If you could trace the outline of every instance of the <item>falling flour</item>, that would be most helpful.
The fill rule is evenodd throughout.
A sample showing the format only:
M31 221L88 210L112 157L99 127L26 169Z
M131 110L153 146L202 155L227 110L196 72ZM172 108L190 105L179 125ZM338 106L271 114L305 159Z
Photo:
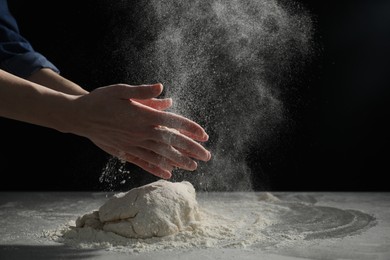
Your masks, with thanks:
M239 191L268 190L268 174L259 169L269 169L269 157L292 142L288 139L295 128L296 108L306 107L305 98L296 95L310 87L305 81L306 69L314 52L313 45L314 27L309 13L299 1L291 0L231 0L185 1L169 0L123 1L111 1L106 13L110 13L110 24L118 25L105 34L108 41L103 46L109 46L110 55L117 65L115 71L127 82L161 82L164 86L164 96L174 100L170 111L187 117L203 126L210 136L210 140L206 144L214 158L207 163L199 163L196 174L188 174L187 170L175 169L174 181L189 180L198 191ZM101 177L101 182L114 190L124 186L119 183L119 179L127 180L131 174L117 174L122 165L109 162ZM254 177L257 181L256 186L252 181ZM251 161L252 156L256 156L255 161ZM131 186L131 181L125 184ZM116 188L112 183L118 183Z
M195 195L195 190L191 183L185 181L175 183L163 180L161 180L133 189L125 193L120 193L116 194L111 198L96 211L84 215L76 220L76 227L81 228L88 227L111 232L125 237L134 238L141 238L160 237L174 234L184 230L193 230L196 226L200 219L198 210L198 206Z

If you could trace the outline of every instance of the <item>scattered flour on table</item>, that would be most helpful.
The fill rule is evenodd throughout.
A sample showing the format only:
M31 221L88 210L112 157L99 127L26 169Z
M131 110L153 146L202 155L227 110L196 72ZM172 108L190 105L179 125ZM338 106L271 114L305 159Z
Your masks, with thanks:
M217 193L204 193L196 194L192 184L188 182L172 182L162 180L133 189L125 193L117 193L109 199L97 210L85 214L57 229L45 232L44 236L56 242L77 248L96 249L128 253L140 253L167 250L183 250L213 248L259 248L263 250L271 250L282 247L293 248L300 246L307 247L319 240L328 239L337 239L358 234L375 225L375 217L359 211L318 205L315 199L310 196L299 196L291 197L284 195L275 196L268 192L244 193L237 192Z

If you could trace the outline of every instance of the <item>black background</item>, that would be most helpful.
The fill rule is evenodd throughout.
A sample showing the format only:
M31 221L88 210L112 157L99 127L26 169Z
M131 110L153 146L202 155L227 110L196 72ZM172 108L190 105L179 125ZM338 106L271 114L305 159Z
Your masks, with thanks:
M255 189L298 191L302 190L325 191L390 191L386 176L390 172L388 164L389 156L389 120L390 52L390 4L368 1L337 1L297 1L310 12L313 20L315 55L298 80L291 82L291 91L286 91L284 100L294 124L270 150L254 150L249 159L255 171L261 171L267 180L254 177ZM112 12L111 1L13 1L9 3L11 11L17 19L21 32L35 48L60 68L61 74L89 90L102 86L123 81L125 73L118 63L118 55L115 51L117 42L112 37L114 28L120 27L120 21L115 20L116 14ZM0 166L2 190L104 190L108 187L99 181L99 177L108 160L109 156L84 138L36 126L1 118L1 149ZM133 166L131 180L127 185L137 185L157 179ZM131 84L140 82L126 82Z

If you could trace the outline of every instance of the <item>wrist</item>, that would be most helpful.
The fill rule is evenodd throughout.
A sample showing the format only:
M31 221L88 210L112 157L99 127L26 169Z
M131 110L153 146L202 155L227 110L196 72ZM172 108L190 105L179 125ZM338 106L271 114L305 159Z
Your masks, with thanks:
M31 75L27 78L27 80L57 91L68 94L73 95L83 95L89 93L87 91L75 83L63 77L57 73L50 69L46 68L42 68Z

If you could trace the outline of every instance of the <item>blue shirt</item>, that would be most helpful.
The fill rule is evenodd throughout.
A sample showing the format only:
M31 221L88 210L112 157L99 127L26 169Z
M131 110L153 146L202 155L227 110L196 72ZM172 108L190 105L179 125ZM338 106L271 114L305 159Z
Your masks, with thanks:
M20 35L18 26L16 21L10 12L8 7L7 0L0 0L0 68L19 77L26 78L36 71L42 68L49 68L58 73L60 72L56 67L41 54L35 51L29 42L25 38Z

